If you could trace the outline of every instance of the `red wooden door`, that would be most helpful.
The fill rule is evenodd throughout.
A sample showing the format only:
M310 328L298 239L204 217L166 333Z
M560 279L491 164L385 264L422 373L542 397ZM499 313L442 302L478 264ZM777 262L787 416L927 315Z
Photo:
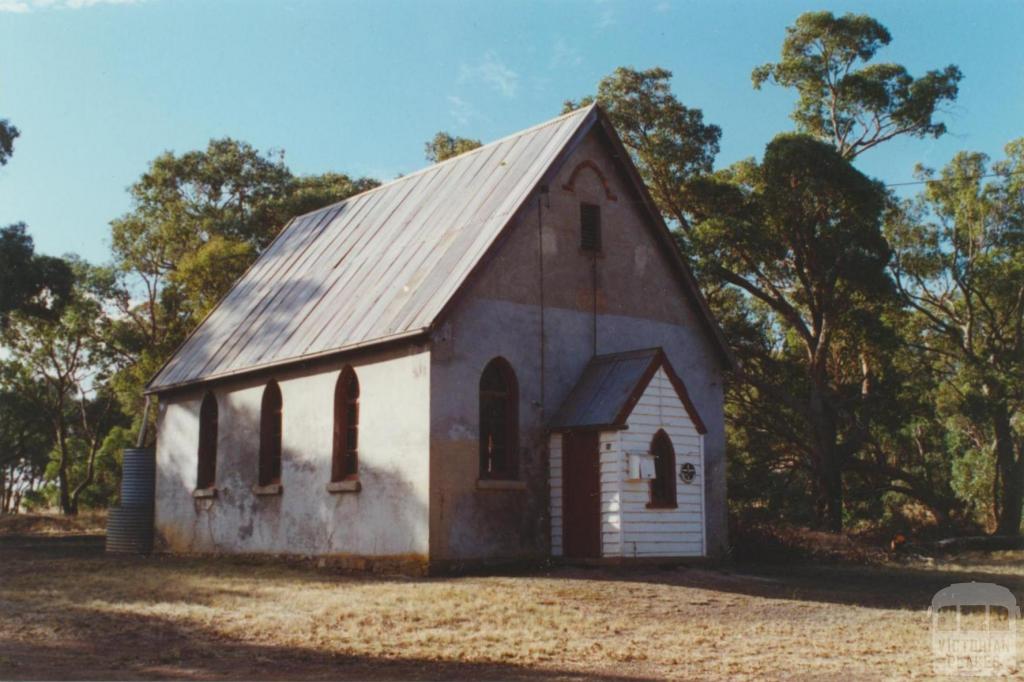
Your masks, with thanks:
M564 433L563 438L563 539L565 556L571 558L601 557L600 477L599 454L599 433L595 432Z

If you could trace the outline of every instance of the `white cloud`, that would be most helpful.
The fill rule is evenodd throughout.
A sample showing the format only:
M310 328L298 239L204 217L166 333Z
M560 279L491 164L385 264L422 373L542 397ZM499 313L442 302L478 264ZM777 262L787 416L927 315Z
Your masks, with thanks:
M607 0L596 0L596 5L600 8L595 25L596 29L601 30L611 27L617 23L617 18L615 9L610 4Z
M559 37L554 44L549 66L550 68L571 67L578 66L582 63L583 59L578 50L569 45L563 38Z
M472 118L476 117L478 112L471 104L460 97L455 95L450 95L446 98L449 104L449 113L456 122L460 125L466 125Z
M474 66L462 65L460 69L459 79L460 83L476 81L481 82L510 99L516 95L519 85L519 75L500 60L494 51L488 51L480 63Z
M0 0L0 12L15 13L26 13L36 10L59 9L81 9L105 4L120 5L136 4L144 0Z

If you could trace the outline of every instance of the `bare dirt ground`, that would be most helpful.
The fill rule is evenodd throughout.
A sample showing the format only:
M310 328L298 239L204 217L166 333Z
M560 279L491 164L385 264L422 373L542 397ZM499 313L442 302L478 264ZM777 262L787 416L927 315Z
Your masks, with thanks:
M269 561L169 557L131 558L104 556L101 536L0 534L0 679L499 679L522 678L635 680L656 678L747 679L888 679L932 677L927 607L933 593L947 584L973 579L1001 583L1019 595L1024 589L1024 555L1016 553L961 557L954 561L883 566L747 565L726 570L684 568L631 570L560 568L520 575L409 579L345 575L327 569Z

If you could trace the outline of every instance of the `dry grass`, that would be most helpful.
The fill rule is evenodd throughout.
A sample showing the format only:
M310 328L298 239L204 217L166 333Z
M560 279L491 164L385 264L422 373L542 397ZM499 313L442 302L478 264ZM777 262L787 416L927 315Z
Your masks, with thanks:
M82 511L76 516L65 516L55 513L22 513L11 515L0 515L0 537L19 535L40 535L51 536L79 534L104 534L106 525L106 511L90 511Z
M931 677L927 608L931 595L943 585L967 579L992 580L1019 592L1024 585L1020 554L962 558L959 563L884 567L756 567L730 572L690 569L627 571L569 568L522 576L412 579L346 576L323 569L274 563L161 557L122 559L103 556L100 544L67 537L0 543L0 678L218 678L459 678L551 677L557 679L619 678L791 679Z

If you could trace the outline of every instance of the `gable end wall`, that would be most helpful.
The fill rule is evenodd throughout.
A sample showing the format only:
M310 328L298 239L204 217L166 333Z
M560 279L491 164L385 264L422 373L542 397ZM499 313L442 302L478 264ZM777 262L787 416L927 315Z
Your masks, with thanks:
M722 370L720 357L652 232L648 214L611 155L603 132L596 128L575 149L548 184L548 194L535 193L519 213L495 249L437 325L431 348L430 558L445 561L545 557L552 551L547 421L564 400L593 355L661 346L683 380L708 430L705 441L708 554L717 557L726 547L726 525ZM520 467L524 490L489 490L478 487L478 382L484 366L495 356L503 356L515 370L520 388ZM603 250L596 258L579 247L579 202L601 206Z

